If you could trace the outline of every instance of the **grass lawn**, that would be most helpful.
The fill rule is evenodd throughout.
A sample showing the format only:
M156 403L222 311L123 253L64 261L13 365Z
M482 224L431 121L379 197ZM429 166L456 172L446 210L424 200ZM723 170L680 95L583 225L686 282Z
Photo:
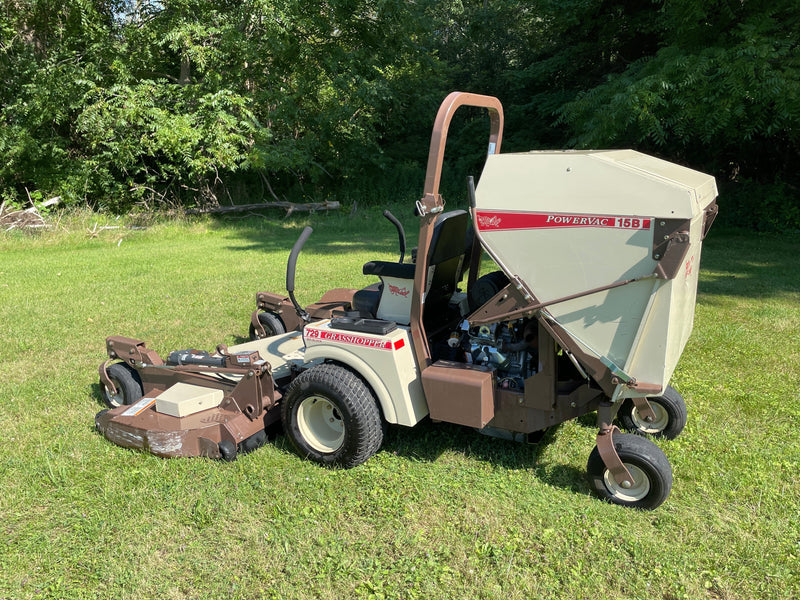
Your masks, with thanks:
M161 353L188 347L208 349L243 340L257 290L283 291L287 252L304 224L316 229L299 260L297 282L300 303L314 301L326 288L366 285L360 266L369 259L396 257L397 234L376 208L355 214L155 224L146 230L112 229L86 234L92 222L37 236L0 234L0 598L233 599L286 598L522 599L541 598L743 599L798 598L800 587L800 238L712 230L704 248L695 328L672 382L687 400L690 422L677 440L659 442L674 467L674 488L668 501L654 512L638 512L603 503L590 494L584 473L596 432L592 418L569 422L549 432L538 446L528 446L487 438L463 427L423 423L413 429L391 428L382 450L364 465L348 471L323 469L294 455L283 438L229 464L203 459L164 459L114 446L94 431L94 414L102 408L97 380L107 334L136 336ZM413 243L416 221L404 219Z

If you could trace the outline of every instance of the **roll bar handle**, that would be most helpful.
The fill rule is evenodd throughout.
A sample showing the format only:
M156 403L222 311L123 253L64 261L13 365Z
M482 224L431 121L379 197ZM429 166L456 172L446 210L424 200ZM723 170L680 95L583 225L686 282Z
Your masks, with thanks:
M432 133L427 166L423 197L417 207L419 214L442 211L444 203L439 193L443 160L449 126L455 112L460 106L470 106L487 109L490 117L490 131L487 155L492 155L500 152L504 120L503 108L499 100L495 97L463 92L451 92L442 103L437 114Z

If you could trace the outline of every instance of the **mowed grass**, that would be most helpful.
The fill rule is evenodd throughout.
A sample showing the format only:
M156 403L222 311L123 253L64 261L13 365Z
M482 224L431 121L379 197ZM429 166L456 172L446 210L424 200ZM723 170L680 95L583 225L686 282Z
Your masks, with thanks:
M180 348L210 349L244 339L257 290L283 291L287 253L304 224L316 228L299 261L297 279L299 301L309 303L330 287L360 287L373 281L360 274L365 260L396 257L397 235L377 209L346 215L161 223L144 230L114 229L88 234L92 221L40 236L3 235L0 248L0 598L231 598L405 598L552 598L733 599L800 597L800 385L800 238L712 231L705 245L694 331L673 380L689 406L689 423L678 440L658 442L674 466L672 496L655 512L638 512L603 503L591 495L583 473L596 431L591 418L567 422L534 447L486 438L469 429L425 422L413 429L391 428L382 450L362 466L348 471L323 469L294 455L282 437L233 463L196 459L164 459L114 446L93 430L94 414L101 409L97 374L107 334L136 336L161 353ZM403 218L413 245L416 219Z

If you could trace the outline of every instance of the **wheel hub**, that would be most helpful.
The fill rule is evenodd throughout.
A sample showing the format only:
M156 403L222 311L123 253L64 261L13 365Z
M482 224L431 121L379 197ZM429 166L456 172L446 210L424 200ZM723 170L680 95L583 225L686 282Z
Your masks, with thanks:
M319 396L310 396L301 402L298 408L297 417L298 427L302 436L312 448L320 452L328 453L333 452L340 448L344 441L345 435L345 426L338 409L326 398Z
M635 406L631 412L631 419L637 428L644 433L651 434L657 434L663 431L669 425L669 416L665 408L656 402L649 402L650 406L655 414L655 418L648 420L642 416Z
M649 479L643 470L633 464L627 463L623 463L630 473L635 482L624 481L621 485L615 481L611 472L607 469L604 474L604 482L606 487L613 496L617 499L624 502L636 502L646 497L650 490L650 483Z
M116 387L117 393L113 395L108 387L105 388L105 392L107 396L108 402L112 407L117 407L121 406L124 402L124 397L122 391L122 384L115 378L110 378L111 383Z

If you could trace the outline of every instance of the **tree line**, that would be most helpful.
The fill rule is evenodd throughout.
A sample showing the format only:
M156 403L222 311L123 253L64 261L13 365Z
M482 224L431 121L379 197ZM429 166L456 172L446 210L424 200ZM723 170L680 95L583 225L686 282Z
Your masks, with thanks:
M86 203L105 210L124 211L136 204L232 202L259 197L313 196L355 187L367 196L373 187L401 185L423 165L433 117L441 98L454 89L498 96L506 109L505 149L633 147L714 174L729 197L728 222L764 229L800 228L800 13L792 0L186 0L4 0L0 9L0 200L13 204L60 195L63 203ZM481 158L468 142L481 132L483 120L467 112L452 140L462 168L472 168Z

